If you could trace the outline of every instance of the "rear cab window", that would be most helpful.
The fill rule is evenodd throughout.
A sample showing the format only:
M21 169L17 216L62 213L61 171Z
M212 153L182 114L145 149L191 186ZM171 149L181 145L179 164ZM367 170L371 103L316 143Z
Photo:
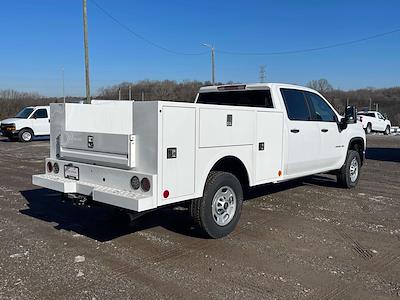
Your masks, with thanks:
M258 107L267 108L274 108L270 90L242 90L238 91L223 91L207 92L199 93L197 103L208 104L224 105L239 106Z
M311 116L309 107L307 101L306 97L303 91L293 89L289 89L281 88L281 93L283 98L287 113L289 119L295 121L307 121L311 120Z

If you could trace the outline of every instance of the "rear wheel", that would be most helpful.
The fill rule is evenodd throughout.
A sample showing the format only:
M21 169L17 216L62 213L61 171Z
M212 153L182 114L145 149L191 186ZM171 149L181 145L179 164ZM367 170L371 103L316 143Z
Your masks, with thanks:
M18 137L19 141L22 142L29 142L31 141L33 137L33 133L32 130L28 129L23 129L19 132Z
M365 130L367 134L370 134L372 131L372 127L371 123L368 123L366 129Z
M384 132L385 135L389 135L390 133L390 126L387 126Z
M354 150L349 150L347 154L346 160L344 164L337 175L337 179L339 186L346 188L354 188L357 184L358 183L361 166L361 161L360 156L358 152Z
M209 173L206 183L204 193L202 198L192 200L190 208L191 215L194 221L202 233L212 238L220 238L225 236L232 232L236 226L240 217L243 200L243 192L242 187L238 179L230 173L217 171Z

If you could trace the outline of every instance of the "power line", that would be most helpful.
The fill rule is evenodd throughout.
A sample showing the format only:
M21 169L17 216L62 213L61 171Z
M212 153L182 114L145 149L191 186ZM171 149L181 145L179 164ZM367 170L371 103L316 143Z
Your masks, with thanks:
M382 37L388 35L400 32L400 28L389 31L381 33L358 39L345 42L342 42L325 46L320 47L300 49L294 50L281 51L271 52L239 52L220 50L216 49L215 51L222 54L232 55L255 56L265 56L280 55L284 55L304 53L317 51L334 48L341 47L366 41Z
M264 56L283 55L298 54L310 52L314 52L329 49L335 48L342 47L367 41L400 32L400 28L398 28L393 30L349 41L341 42L325 46L308 48L292 50L276 51L268 52L240 52L225 50L221 50L215 49L215 52L222 54L230 55L247 56ZM120 21L110 13L94 0L88 0L92 3L105 15L118 25L137 38L156 48L172 54L189 56L204 55L208 53L207 51L194 53L182 52L173 50L163 46L150 40L146 38L142 35L136 32L128 26Z
M204 55L208 53L208 51L206 51L195 53L180 52L167 48L148 39L136 32L128 26L123 23L116 18L101 6L95 1L93 0L88 0L92 3L104 14L112 20L112 21L120 26L128 32L133 35L137 38L142 40L152 46L172 54L179 55L193 56L198 55Z

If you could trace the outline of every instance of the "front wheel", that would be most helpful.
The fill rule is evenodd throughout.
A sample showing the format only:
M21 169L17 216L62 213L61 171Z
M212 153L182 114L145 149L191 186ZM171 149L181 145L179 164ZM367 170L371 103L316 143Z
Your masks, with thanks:
M204 193L202 198L192 200L190 207L191 214L194 221L202 233L211 238L220 238L225 236L232 232L236 226L240 217L243 200L243 192L242 187L238 179L231 173L216 171L212 171L209 175L206 182Z
M390 133L390 126L387 126L384 132L384 135L389 135Z
M19 141L22 142L29 142L31 141L33 137L33 133L32 130L28 129L23 129L19 132L18 137Z
M347 154L346 160L344 164L337 175L337 179L339 186L346 188L354 188L357 184L358 183L361 166L361 161L360 156L358 152L354 150L349 150Z

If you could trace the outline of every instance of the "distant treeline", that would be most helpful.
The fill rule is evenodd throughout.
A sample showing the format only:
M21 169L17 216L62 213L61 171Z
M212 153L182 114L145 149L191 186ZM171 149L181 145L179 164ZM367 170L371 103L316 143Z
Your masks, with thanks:
M131 90L131 98L135 100L164 100L188 102L193 102L200 87L210 85L210 82L192 81L187 81L179 82L168 80L160 81L145 80L132 83L126 82L117 85L101 88L98 92L96 99L116 99L129 100L129 90ZM369 108L371 103L374 110L377 103L379 111L386 115L395 125L400 125L400 87L387 88L381 89L369 88L347 91L333 89L331 85L325 80L319 80L315 81L311 81L308 85L320 91L333 105L342 114L346 104L355 105L360 109ZM0 120L14 115L21 109L26 106L33 105L43 105L54 102L61 102L62 98L50 98L41 96L36 93L23 93L11 90L0 90ZM68 98L67 101L72 100L76 100L76 98Z

